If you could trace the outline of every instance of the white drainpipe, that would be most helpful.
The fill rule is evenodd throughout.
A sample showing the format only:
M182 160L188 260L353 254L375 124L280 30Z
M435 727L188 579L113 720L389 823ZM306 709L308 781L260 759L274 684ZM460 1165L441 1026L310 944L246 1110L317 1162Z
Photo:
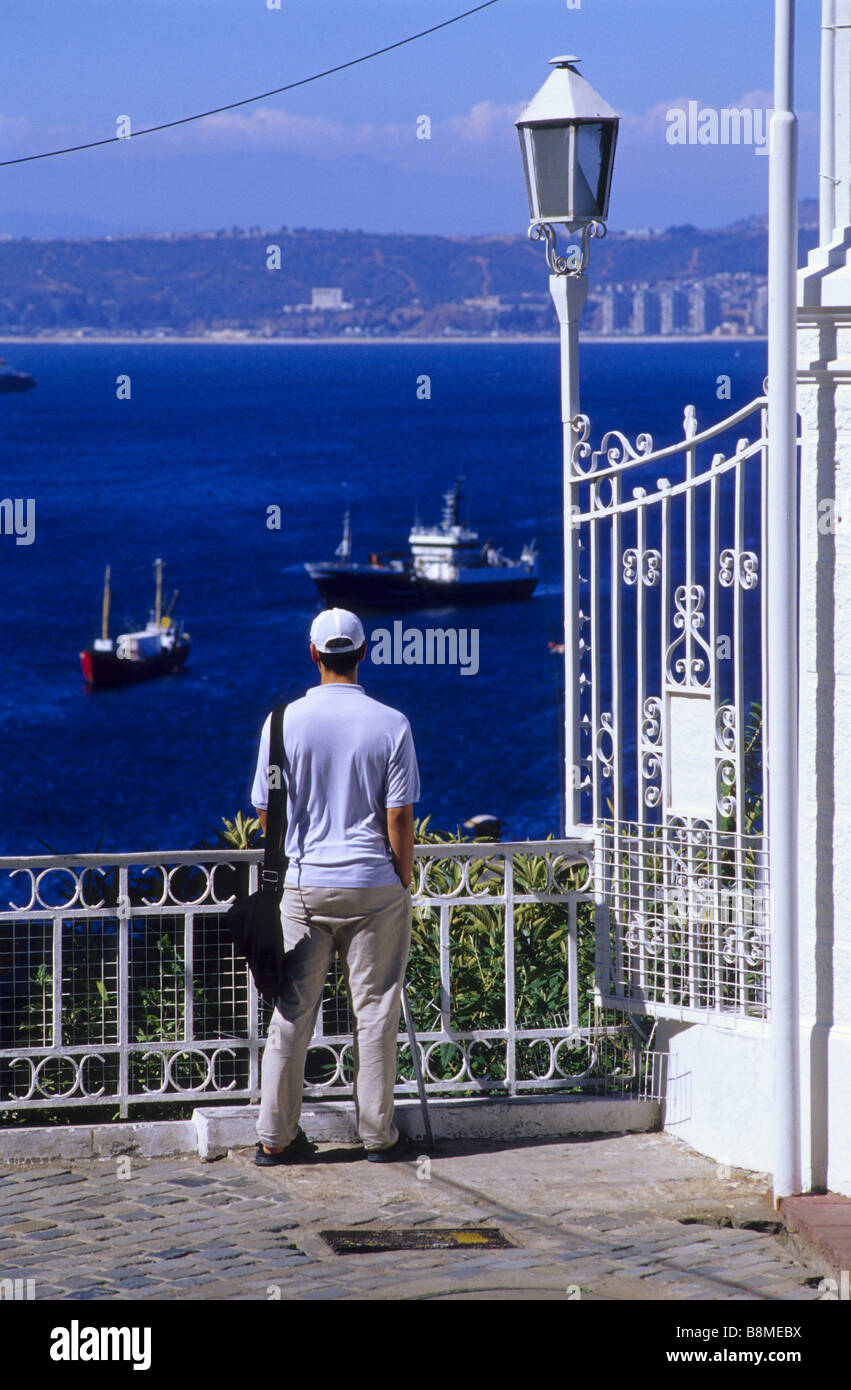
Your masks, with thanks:
M823 0L822 9L821 76L820 143L820 181L819 194L820 216L820 245L826 245L833 239L836 223L835 170L835 41L836 5L835 0Z
M769 207L768 500L766 541L768 624L767 641L768 687L767 767L772 985L774 1171L774 1201L801 1190L800 1056L797 905L797 839L798 561L796 365L797 181L797 121L793 108L794 0L775 0L775 90L771 132Z

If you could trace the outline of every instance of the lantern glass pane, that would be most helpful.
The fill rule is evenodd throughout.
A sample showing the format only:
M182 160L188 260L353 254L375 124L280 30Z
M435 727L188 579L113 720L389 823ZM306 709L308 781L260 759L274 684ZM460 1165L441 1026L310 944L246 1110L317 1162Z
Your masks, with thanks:
M569 219L573 216L573 210L570 206L570 144L571 126L541 127L532 129L532 139L534 151L535 177L537 188L539 211L537 215L544 220Z
M530 213L530 219L534 220L538 218L537 191L530 168L526 141L527 131L521 128L518 131L525 180Z
M577 135L577 162L575 196L575 215L580 219L605 218L607 211L606 205L608 177L612 150L613 126L608 123L588 123L579 125Z

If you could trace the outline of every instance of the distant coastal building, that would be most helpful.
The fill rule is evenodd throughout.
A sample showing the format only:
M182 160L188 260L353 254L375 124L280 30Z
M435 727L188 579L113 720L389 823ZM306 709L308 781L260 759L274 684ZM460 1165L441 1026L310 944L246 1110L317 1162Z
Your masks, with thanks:
M661 311L659 294L645 287L640 287L635 292L633 296L630 330L634 335L655 335L661 332Z
M768 288L766 284L758 288L753 298L752 307L751 322L755 332L762 334L767 332L768 324Z
M475 308L489 312L500 312L508 306L503 306L499 295L489 295L464 299L463 303L467 307Z
M699 284L693 287L690 297L690 331L695 334L705 334L710 333L719 326L722 320L721 300L718 291L711 286L703 284Z
M320 287L311 289L311 310L338 311L352 307L343 300L343 291L341 287Z
M607 287L603 296L602 301L600 324L601 332L605 334L610 334L623 331L629 328L631 321L633 305L633 295L619 285Z
M690 325L689 310L689 295L684 291L671 286L662 288L659 295L660 303L660 330L662 334L667 335L679 333L687 331Z

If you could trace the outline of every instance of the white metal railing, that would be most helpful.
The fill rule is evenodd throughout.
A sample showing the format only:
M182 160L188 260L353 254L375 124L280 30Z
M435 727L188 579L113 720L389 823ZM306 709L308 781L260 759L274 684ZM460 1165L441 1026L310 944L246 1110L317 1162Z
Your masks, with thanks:
M0 859L0 1112L110 1105L124 1116L132 1105L208 1099L257 1099L269 1006L258 997L246 968L237 962L221 921L231 899L256 887L260 851L218 851ZM604 1015L592 1002L594 939L590 843L552 841L418 846L415 863L414 932L408 982L426 1084L431 1092L454 1094L612 1088L647 1095L636 1031L622 1015ZM331 972L308 1058L305 1094L337 1098L352 1094L351 1017L342 979ZM400 1032L398 1094L415 1091L407 1037Z
M598 894L598 985L605 1002L651 1014L703 1019L708 1012L765 1018L769 1007L769 958L766 910L768 855L763 826L762 722L765 709L765 597L762 579L767 463L766 399L762 397L701 433L693 406L686 407L682 441L657 450L646 433L633 443L615 429L593 450L588 418L576 418L570 477L575 612L567 616L580 640L572 643L571 686L580 715L574 734L575 797L572 823L593 833ZM738 433L753 422L756 438Z

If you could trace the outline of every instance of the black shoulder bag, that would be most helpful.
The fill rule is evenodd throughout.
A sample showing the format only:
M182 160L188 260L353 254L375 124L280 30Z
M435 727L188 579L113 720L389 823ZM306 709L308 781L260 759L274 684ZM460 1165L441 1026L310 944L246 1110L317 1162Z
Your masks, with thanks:
M283 990L287 975L280 909L286 863L283 840L286 832L285 791L283 784L283 715L287 704L280 704L272 712L270 726L269 766L274 775L270 777L264 857L259 888L246 899L236 901L225 915L224 924L237 952L247 963L259 993L271 1001L276 1000Z

